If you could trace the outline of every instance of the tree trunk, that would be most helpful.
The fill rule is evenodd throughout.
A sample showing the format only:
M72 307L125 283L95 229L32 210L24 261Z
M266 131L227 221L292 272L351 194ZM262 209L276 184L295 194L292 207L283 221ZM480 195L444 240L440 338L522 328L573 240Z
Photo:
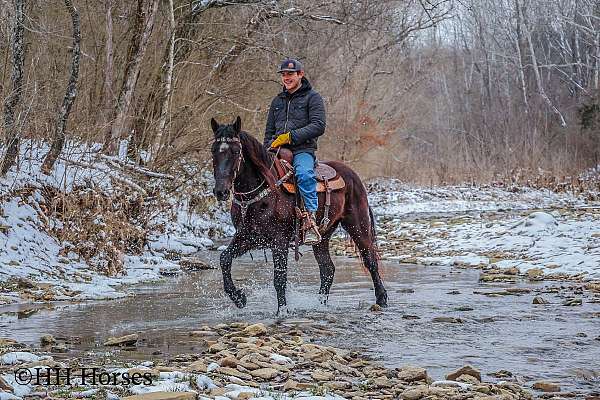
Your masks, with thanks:
M104 127L104 141L109 143L111 132L111 122L114 117L114 94L113 90L114 72L113 33L113 21L112 16L113 0L105 0L105 20L106 32L105 59L103 97L103 108L102 110Z
M127 129L127 124L131 107L131 103L136 87L141 66L153 28L155 17L158 7L159 0L138 0L134 33L132 37L128 54L128 59L125 71L123 84L120 91L116 107L115 119L111 122L110 136L108 141L105 141L103 150L107 153L112 154L116 151L119 141L124 135Z
M14 9L15 13L12 40L12 72L11 77L12 89L5 102L4 113L4 121L5 143L7 148L0 171L0 175L4 176L15 162L18 153L20 133L16 125L15 120L16 110L21 100L22 94L23 69L24 65L24 0L14 0Z
M42 172L48 175L52 171L54 164L61 152L65 141L65 128L73 104L77 94L77 84L79 76L80 48L81 35L80 30L80 22L79 13L73 5L72 0L65 0L65 5L71 16L73 27L73 44L71 68L69 80L61 108L60 109L56 123L54 139L50 150L46 157L42 166Z
M167 60L164 66L163 77L163 89L164 91L159 120L159 126L157 134L154 140L154 144L151 150L151 152L153 159L157 158L165 133L167 120L168 108L172 92L172 81L174 61L175 35L176 24L175 24L173 0L169 0L169 14L170 36Z

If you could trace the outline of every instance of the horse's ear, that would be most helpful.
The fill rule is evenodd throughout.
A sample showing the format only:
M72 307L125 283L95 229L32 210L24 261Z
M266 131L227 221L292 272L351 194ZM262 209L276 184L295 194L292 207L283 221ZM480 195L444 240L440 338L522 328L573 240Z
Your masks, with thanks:
M241 120L240 116L237 116L236 121L235 121L233 126L236 133L237 134L239 134L241 130Z
M219 127L219 126L218 122L213 118L211 118L211 126L214 134L215 132L215 135L217 131Z

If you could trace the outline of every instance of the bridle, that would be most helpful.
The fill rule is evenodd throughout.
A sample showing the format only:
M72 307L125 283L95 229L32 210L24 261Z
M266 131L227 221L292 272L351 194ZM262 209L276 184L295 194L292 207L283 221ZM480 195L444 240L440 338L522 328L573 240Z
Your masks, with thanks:
M244 220L246 212L249 206L259 201L271 193L272 187L267 187L249 200L238 199L237 197L252 194L258 190L266 183L266 179L263 177L261 183L255 188L246 192L236 192L234 188L234 184L244 159L242 145L240 139L237 137L220 137L215 139L215 142L238 143L240 148L240 152L235 164L233 177L232 181L233 203L240 206L242 213L242 221ZM278 180L277 187L281 184Z

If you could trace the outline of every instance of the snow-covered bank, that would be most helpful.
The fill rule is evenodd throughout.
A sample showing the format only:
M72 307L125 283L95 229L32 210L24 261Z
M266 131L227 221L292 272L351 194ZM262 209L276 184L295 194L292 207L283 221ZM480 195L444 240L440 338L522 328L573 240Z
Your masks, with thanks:
M222 206L213 201L210 189L210 174L192 171L196 179L190 182L131 165L118 158L108 158L99 154L99 146L68 143L61 159L57 162L51 175L41 174L40 167L48 147L43 143L25 141L21 147L19 167L0 181L0 304L16 302L62 300L104 299L126 296L123 285L161 279L163 273L173 274L180 270L178 257L215 246L209 236L224 236L233 232L228 215Z
M414 188L392 181L378 181L371 184L370 200L376 214L380 216L380 245L386 258L418 263L485 267L502 269L515 267L522 273L532 270L540 276L563 278L600 279L600 203L587 202L585 195L577 196L570 194L524 188L509 191L498 188L447 187L443 188ZM535 209L544 209L549 212L536 212Z

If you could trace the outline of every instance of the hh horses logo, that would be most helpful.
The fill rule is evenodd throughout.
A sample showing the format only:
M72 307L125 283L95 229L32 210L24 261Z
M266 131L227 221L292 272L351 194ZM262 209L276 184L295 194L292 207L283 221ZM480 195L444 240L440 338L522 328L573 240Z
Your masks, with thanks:
M294 63L291 62L288 64L288 68L295 68L295 67Z

